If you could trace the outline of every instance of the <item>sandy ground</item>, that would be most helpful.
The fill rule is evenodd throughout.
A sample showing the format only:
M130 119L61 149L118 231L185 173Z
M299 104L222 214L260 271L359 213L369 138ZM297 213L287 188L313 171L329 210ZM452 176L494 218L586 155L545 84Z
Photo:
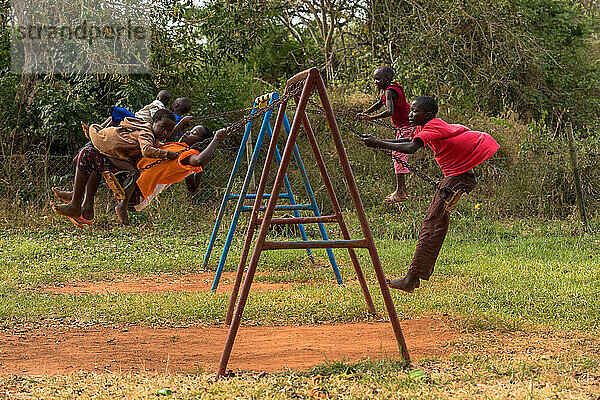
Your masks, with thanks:
M2 332L0 339L0 374L62 374L79 371L106 371L114 372L137 371L160 372L195 371L199 369L216 370L228 332L227 326L152 327L138 326L111 326L84 327L40 327L29 329L15 329ZM275 371L284 368L303 370L324 362L337 360L356 361L366 357L400 357L390 323L379 322L335 325L262 327L258 326L243 326L239 329L228 367L232 369ZM450 330L446 322L434 319L421 319L400 321L413 359L442 355L446 344L460 337L459 333Z

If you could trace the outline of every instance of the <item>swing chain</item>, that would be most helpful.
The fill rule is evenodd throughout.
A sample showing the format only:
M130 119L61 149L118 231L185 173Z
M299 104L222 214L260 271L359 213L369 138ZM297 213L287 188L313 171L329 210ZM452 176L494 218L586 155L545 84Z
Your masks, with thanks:
M392 152L388 150L384 150L384 153L391 157L394 160L399 163L403 166L408 169L424 181L430 185L436 190L439 188L439 184L432 179L421 171L415 166L403 160Z
M394 131L398 130L398 128L391 124L385 122L381 120L367 119L363 119L359 121L370 123L374 125L377 125L390 130ZM336 111L336 114L345 117L349 119L354 119L355 115L351 113L342 111Z
M301 93L304 87L305 79L287 87L284 95L265 107L259 109L255 113L247 115L225 128L230 132L233 132L244 127L248 123L265 114L268 112L273 110L292 97L297 95Z
M284 95L267 106L262 108L257 107L253 107L249 109L259 109L256 113L250 114L235 122L226 128L230 133L244 126L249 122L274 109L290 98L300 93L304 87L305 80L302 80L288 87ZM141 172L150 168L168 159L159 159L137 170L140 174ZM221 115L228 114L232 114L247 110L237 110L219 114ZM191 147L186 147L176 152L177 157L178 156ZM127 175L133 175L133 170Z
M168 160L168 158L163 158L165 159L158 159L155 161L137 170L141 173L143 171L148 169L154 166L163 162L164 161ZM190 149L190 147L189 146L175 152L176 156L178 156L182 154L185 151Z
M251 121L271 110L272 110L294 95L299 94L304 86L305 80L302 80L290 86L288 92L268 106L262 106L262 104L255 107L252 107L203 116L194 116L195 121L199 121L212 120L248 111L260 110L254 114L250 114L235 122L227 128L231 132L237 130Z
M422 172L421 172L419 168L411 164L397 156L391 151L386 149L378 149L399 163L404 167L408 169L424 181L430 185L437 190L439 186L434 180ZM360 131L351 125L342 118L338 118L337 121L355 135L360 136L365 135L365 133ZM323 108L311 99L308 101L312 105L318 109L309 111L316 114L323 114L324 112ZM398 128L393 128L396 130Z
M260 107L250 107L246 108L237 110L229 111L224 112L215 114L199 116L194 116L194 120L199 121L211 120L220 118L248 111L251 111Z

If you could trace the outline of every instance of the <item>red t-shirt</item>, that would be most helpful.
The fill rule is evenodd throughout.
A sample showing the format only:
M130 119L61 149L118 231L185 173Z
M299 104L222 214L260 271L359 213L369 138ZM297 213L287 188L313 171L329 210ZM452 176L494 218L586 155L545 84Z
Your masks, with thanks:
M386 89L380 101L383 105L386 105L386 97L385 93L387 90L391 90L395 91L398 95L394 102L394 111L391 117L393 124L398 128L406 126L410 126L409 125L408 115L410 111L410 106L406 100L403 88L399 84L392 82Z
M420 138L424 144L430 147L433 151L437 162L440 166L445 176L457 176L470 170L493 156L500 146L489 134L481 132L473 131L463 125L453 124L449 124L438 118L434 118L423 126L419 126L413 133L412 138Z

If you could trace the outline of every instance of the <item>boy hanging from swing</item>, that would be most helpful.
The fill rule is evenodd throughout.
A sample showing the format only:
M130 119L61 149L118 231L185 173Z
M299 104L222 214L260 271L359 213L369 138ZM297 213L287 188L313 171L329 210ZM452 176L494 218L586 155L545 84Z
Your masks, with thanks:
M156 99L139 110L135 114L123 107L114 106L111 110L111 116L99 125L103 128L113 126L117 126L127 118L135 118L151 124L154 113L161 109L166 109L171 97L169 90L163 89L157 95ZM187 127L191 121L192 117L185 115L191 111L191 100L186 97L179 97L172 102L170 109L175 115L176 123L175 131L180 132ZM177 126L182 123L182 127Z
M208 128L198 125L181 136L180 142L171 142L159 145L160 149L176 152L177 156L174 160L166 160L147 169L141 170L140 176L135 183L130 201L136 211L140 211L146 207L152 199L156 197L171 184L185 179L187 191L195 192L198 188L204 165L211 159L217 146L227 137L227 130L223 129L219 130L214 135ZM117 172L118 170L107 156L100 153L92 144L82 147L76 158L77 173L83 176L91 177L105 171ZM99 182L89 179L84 191L85 193L82 206L82 216L78 218L68 217L72 222L81 228L85 224L90 224L93 218L94 198ZM62 200L70 203L75 195L75 190L71 192L59 190L53 190L54 194ZM137 164L138 170L156 161L155 159L143 157Z
M396 129L396 139L401 139L406 136L409 125L408 116L410 107L406 99L402 86L397 83L393 82L394 72L392 68L388 66L381 66L374 71L373 78L376 88L380 91L384 91L380 100L365 111L357 114L355 118L365 120L373 120L390 117ZM403 165L394 158L394 167L396 178L396 189L384 199L384 203L389 204L393 204L399 202L404 202L408 200L408 194L405 177L410 171ZM395 156L405 161L407 160L406 154L400 153L395 153ZM385 110L376 115L369 115L380 109L385 106Z
M175 117L171 111L162 108L154 113L151 124L134 118L127 118L117 127L110 127L102 129L100 125L91 125L87 133L93 145L100 153L108 157L109 162L118 170L130 171L134 182L139 176L136 167L137 162L142 156L157 159L167 159L174 160L177 156L176 152L157 148L158 142L163 141L174 133ZM52 206L54 211L71 219L81 218L81 206L89 176L77 168L75 178L72 199L68 204ZM128 202L136 185L129 185L125 192L125 199L121 200L115 209L120 221L125 225L130 225L127 214Z
M426 145L432 149L436 160L445 176L439 184L434 194L432 201L423 221L412 262L405 277L388 281L388 286L411 293L420 286L420 279L428 280L432 273L437 258L449 227L449 213L451 208L458 200L462 193L469 193L477 183L473 168L492 157L499 148L498 143L487 133L477 132L459 124L449 124L436 117L438 106L436 100L431 97L423 96L415 98L410 107L409 120L412 126L417 127L409 137L398 140L383 140L370 135L363 135L362 139L365 145L369 147L386 149L411 155Z

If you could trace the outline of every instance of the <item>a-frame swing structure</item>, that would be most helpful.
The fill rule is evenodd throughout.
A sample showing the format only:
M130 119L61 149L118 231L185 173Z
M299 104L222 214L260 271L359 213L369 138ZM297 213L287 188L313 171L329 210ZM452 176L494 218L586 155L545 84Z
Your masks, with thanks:
M316 67L302 72L289 79L279 109L251 215L233 289L231 295L225 323L231 325L217 372L220 377L225 372L260 257L263 251L282 249L331 248L347 248L366 302L371 313L376 313L366 282L354 250L356 248L364 248L368 250L402 358L406 364L410 363L410 358L397 315L386 281L370 228L333 111L330 104L322 78ZM333 215L309 217L273 218L286 173L296 142L301 125L303 125L332 205ZM344 175L360 223L363 239L351 239L316 139L306 114L306 110L310 95L317 90ZM301 241L267 241L268 229L273 225L284 224L331 223L338 223L343 240ZM266 208L261 207L270 169L273 162L277 140L282 126L289 97L295 97L297 107L270 196ZM241 292L238 300L238 294L255 231L260 226L249 263ZM260 212L264 209L264 217L259 217Z
M236 205L217 267L211 290L216 291L222 274L241 213L251 211L252 207L245 205L245 200L256 198L256 194L248 193L254 176L254 172L265 138L272 138L271 118L273 110L268 110L263 116L259 131L256 139L254 148L252 149L252 137L253 119L247 122L239 147L238 151L213 229L205 255L202 266L206 267L217 238L218 232L229 201L237 200ZM308 198L308 204L297 204L288 176L284 174L283 182L285 189L285 193L280 193L279 197L287 200L289 204L276 206L275 210L292 212L298 219L302 210L312 212L315 217L321 216L311 184L297 146L294 145L293 154L300 176ZM274 105L279 101L279 95L276 91L258 97L255 99L251 115L258 114L259 109ZM241 165L245 148L250 153L246 174L239 193L231 193ZM338 284L344 284L332 250L328 247L326 251L332 268ZM317 226L323 240L329 240L324 225L321 221ZM303 241L309 241L302 223L297 223ZM291 127L285 113L283 119L283 127L289 135ZM279 164L282 158L279 149L276 144L274 150L275 161ZM315 262L310 248L306 248L308 257ZM263 194L263 198L269 198L270 194Z

